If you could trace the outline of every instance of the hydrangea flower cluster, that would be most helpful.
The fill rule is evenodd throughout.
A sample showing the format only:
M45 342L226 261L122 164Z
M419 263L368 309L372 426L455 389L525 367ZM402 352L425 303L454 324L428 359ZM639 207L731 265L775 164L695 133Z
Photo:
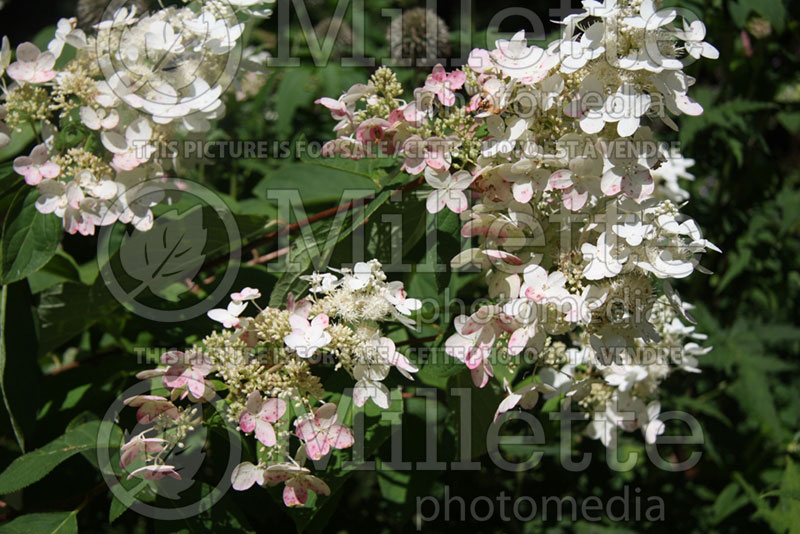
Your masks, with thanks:
M263 1L239 0L224 2L208 0L181 7L168 7L148 14L124 7L110 13L88 33L78 27L76 18L60 20L53 40L43 52L30 42L19 44L13 63L8 39L4 37L0 54L0 76L5 73L13 82L3 86L5 103L0 109L0 147L9 144L12 133L31 128L39 141L29 156L21 156L14 161L14 170L42 194L35 205L40 212L57 214L69 234L93 235L96 226L120 222L133 224L138 230L148 230L153 225L152 207L166 196L143 182L163 178L182 169L178 152L170 149L170 142L210 130L210 121L222 117L226 109L221 99L224 90L233 82L242 52L237 48L245 25L236 16L269 16ZM258 68L257 62L243 61L243 68Z
M702 114L702 107L686 94L695 80L683 72L684 65L701 57L717 58L716 48L704 42L705 28L701 21L684 19L675 9L657 9L654 0L583 0L583 11L563 19L563 35L545 48L529 45L523 31L496 42L493 50L473 49L467 65L449 73L439 64L409 102L402 100L403 90L391 71L380 67L367 85L356 85L340 97L319 100L336 118L339 137L326 145L326 152L356 159L380 153L399 155L408 174L422 174L430 188L426 209L433 214L445 208L461 215L463 236L477 244L451 260L453 268L473 266L485 272L489 301L470 315L455 319L456 333L446 341L447 353L470 368L475 386L484 387L494 375L509 391L497 415L518 405L530 409L541 396L564 395L564 402L587 411L588 435L612 446L616 429L641 429L649 442L665 429L658 419L658 385L673 369L697 370L695 357L707 351L689 339L699 337L681 321L692 319L667 280L703 271L699 256L708 250L719 251L675 204L689 197L677 184L692 162L655 141L652 127L678 128L673 116Z
M378 323L392 320L413 326L410 316L422 303L407 297L401 282L387 282L379 261L357 262L353 268L309 275L310 295L297 301L290 293L285 309L258 307L259 291L249 287L233 294L227 307L209 311L208 316L223 326L187 353L169 352L162 356L163 367L138 373L140 379L157 379L155 386L169 390L169 396L139 395L125 401L136 408L139 424L153 424L150 432L137 434L123 446L122 467L125 468L141 455L145 465L129 474L146 478L181 477L175 466L165 463L164 451L171 450L185 435L187 427L196 424L197 404L208 401L217 394L212 377L224 384L228 418L244 435L253 435L258 443L258 463L244 462L232 472L233 489L244 490L256 483L263 485L285 483L283 496L286 506L304 505L309 491L324 495L330 493L327 485L304 466L305 459L319 460L335 449L349 448L354 442L353 432L338 421L343 415L335 402L325 402L327 394L319 374L313 372L320 367L346 372L353 381L352 399L357 407L370 402L385 410L390 407L390 391L382 382L393 367L411 381L417 369L380 330ZM189 408L178 406L176 401L186 399L191 402ZM243 315L250 305L256 308L256 315Z

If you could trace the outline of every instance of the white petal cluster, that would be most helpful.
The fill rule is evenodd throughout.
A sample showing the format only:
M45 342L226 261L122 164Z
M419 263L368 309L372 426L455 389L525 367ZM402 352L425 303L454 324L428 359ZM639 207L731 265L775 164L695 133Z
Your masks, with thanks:
M463 235L475 244L452 259L452 268L473 267L485 272L490 303L455 320L456 333L446 342L447 353L467 365L478 388L486 385L495 372L492 361L497 352L521 358L532 353L541 363L552 360L554 336L570 335L572 345L558 356L577 389L568 389L569 397L589 412L600 413L617 428L646 428L648 441L663 431L657 421L656 385L675 363L639 361L638 354L665 342L665 326L679 320L665 322L658 285L705 270L699 263L704 252L720 250L703 236L697 224L678 210L689 194L678 185L693 162L655 139L651 124L677 129L675 116L702 114L702 107L687 94L695 81L683 68L699 58L715 59L719 52L705 41L705 25L653 0L583 0L583 10L562 20L563 35L543 48L529 44L524 31L496 42L494 50L473 49L464 68L449 73L439 64L411 103L401 100L393 74L377 71L368 85L356 86L337 100L320 100L339 121L339 138L329 144L329 152L357 159L376 150L400 156L407 174L422 174L431 189L426 206L432 214L446 208L460 215ZM533 405L540 392L526 383L511 391L504 408ZM627 407L640 415L627 424L619 416ZM699 346L677 343L678 350L698 354ZM696 364L685 357L678 367L694 372ZM593 424L589 431L609 445L610 440ZM567 349L581 355L581 362L567 361ZM622 355L609 363L601 363L607 353ZM464 88L466 99L454 91Z
M6 99L24 98L26 87L35 86L47 89L50 101L41 103L47 112L39 118L48 160L60 164L60 173L37 181L25 180L40 189L42 213L53 213L62 218L66 232L91 235L97 227L123 221L144 232L154 224L151 208L165 196L152 191L153 185L185 164L169 145L187 137L209 131L212 121L224 116L223 92L233 83L239 67L239 45L247 16L268 16L267 1L207 1L184 7L167 7L144 15L122 6L89 31L78 30L76 18L59 20L54 38L43 52L29 42L18 46L16 62L9 64L10 48L5 37L0 55L0 71L14 80ZM92 140L68 152L56 148L60 133L55 126L74 109L81 123L91 131ZM58 70L54 66L67 47L75 49L75 57ZM9 143L11 131L0 121L0 147ZM6 119L6 108L0 108L0 120Z

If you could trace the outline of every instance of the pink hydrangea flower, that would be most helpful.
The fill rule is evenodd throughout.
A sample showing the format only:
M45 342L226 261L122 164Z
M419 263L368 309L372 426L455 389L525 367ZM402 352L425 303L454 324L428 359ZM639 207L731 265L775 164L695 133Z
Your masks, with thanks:
M44 179L51 179L57 177L61 172L60 166L49 160L47 147L43 143L35 146L29 156L20 156L15 159L13 163L13 167L15 172L23 176L27 185L38 185Z
M459 69L448 74L445 69L441 64L437 64L434 68L432 73L427 78L425 84L424 89L433 92L441 103L446 106L452 106L455 102L455 95L454 91L461 89L466 81L466 76L464 72Z
M285 481L283 496L284 504L289 507L296 506L301 506L305 504L307 500L309 490L321 495L330 495L330 489L326 483L317 477L311 474L307 468L291 464L277 464L268 467L264 472L264 480L267 485L274 485Z
M179 413L177 407L172 404L169 400L163 397L152 395L138 395L124 400L125 405L139 408L136 415L137 419L140 424L148 424L154 421L159 415L164 414L174 419L178 419Z
M181 479L180 474L176 472L174 466L164 465L148 465L135 470L126 478L130 479L136 477L143 478L149 480L159 480L167 476L179 480Z
M520 387L517 391L512 392L507 382L505 382L505 387L509 395L501 402L496 411L494 417L496 422L500 415L514 408L519 405L524 409L528 410L534 407L538 401L540 394L548 395L556 392L556 389L547 384L541 383L533 383Z
M261 395L259 391L254 391L248 396L246 408L239 417L239 425L242 431L246 433L255 431L255 435L259 442L266 446L273 446L276 442L276 437L274 429L271 423L278 421L286 411L286 405L285 401L275 398L262 399Z
M446 205L453 213L461 213L469 207L468 200L464 192L476 178L467 171L462 170L451 175L447 170L437 170L429 166L424 173L425 181L434 189L429 195L426 202L426 210L432 214L440 212Z
M142 433L134 437L120 448L121 455L120 460L120 466L123 470L143 452L150 453L157 453L164 449L164 443L167 443L167 440L159 438L145 438Z
M190 352L185 353L178 351L163 353L161 360L163 364L169 365L162 378L162 382L165 387L173 391L173 395L182 390L185 397L188 393L194 400L206 399L214 390L213 385L204 378L213 370L210 362L202 353Z
M405 140L402 146L402 151L405 156L404 167L409 174L418 174L424 171L428 167L438 170L445 171L450 168L451 160L451 151L453 142L449 139L443 139L439 137L431 137L424 140L418 135L414 135Z
M53 69L56 59L53 53L47 51L41 52L37 46L30 42L26 42L19 45L16 50L17 61L8 66L6 72L10 77L19 82L40 83L46 82L55 78L56 73Z
M325 331L329 323L329 319L327 315L323 314L319 314L310 322L302 316L298 315L294 315L290 316L290 323L293 329L291 333L284 338L285 345L295 351L300 358L311 358L317 350L327 345L331 341L331 337L329 333Z
M354 439L351 431L345 426L336 424L337 416L337 406L332 403L326 403L310 415L304 418L299 418L295 421L296 435L306 443L306 450L309 457L313 460L318 460L328 454L332 448L343 449L353 445Z

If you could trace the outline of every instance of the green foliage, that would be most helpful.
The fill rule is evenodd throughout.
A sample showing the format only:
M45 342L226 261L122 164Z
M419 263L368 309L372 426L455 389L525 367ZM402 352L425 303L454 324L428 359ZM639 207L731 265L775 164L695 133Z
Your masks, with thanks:
M5 534L29 534L34 532L38 534L78 534L77 511L72 512L50 513L39 513L29 514L19 517L8 523L0 526L0 533Z
M28 191L20 190L15 201L6 214L3 227L2 238L2 284L8 284L24 278L42 268L55 255L62 233L62 229L59 219L41 213L33 206L39 195L35 190Z
M53 470L58 465L76 454L95 450L98 446L98 434L101 424L98 420L78 426L59 438L42 447L17 458L0 475L0 494L6 494L13 493L40 480Z

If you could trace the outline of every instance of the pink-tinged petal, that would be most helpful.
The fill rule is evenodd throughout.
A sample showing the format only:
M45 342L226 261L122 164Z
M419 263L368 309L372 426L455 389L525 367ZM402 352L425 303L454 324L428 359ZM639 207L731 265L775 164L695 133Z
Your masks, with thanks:
M466 76L464 72L460 70L457 70L450 73L448 77L448 81L450 84L450 88L454 90L460 89L466 81Z
M122 452L120 459L120 466L122 469L126 469L126 467L136 459L143 450L143 447L132 447Z
M326 429L329 428L335 424L337 417L337 406L332 403L326 403L317 410L314 415L314 422L316 426L322 429Z
M438 98L443 105L449 107L454 105L455 101L455 94L450 90L445 88L437 93Z
M295 432L299 439L306 441L312 440L316 435L318 431L317 428L312 419L297 419L295 422Z
M330 452L330 445L324 434L318 433L313 439L306 441L306 450L308 457L315 461L320 459Z
M484 250L484 254L491 258L501 260L513 265L520 265L523 263L522 260L513 254L504 251L498 250Z
M641 192L639 196L636 200L641 202L652 195L655 189L655 184L651 177L651 179L642 184Z
M521 396L517 394L510 394L501 402L496 411L494 417L494 421L497 421L500 415L516 407L520 400Z
M530 299L537 303L543 301L546 295L541 289L542 288L532 286L527 288L524 292L525 296Z
M603 193L609 196L613 196L617 194L621 191L621 184L622 178L611 170L603 174L601 181L601 189Z
M32 166L27 168L23 174L25 181L28 185L38 185L42 180L42 176L38 168Z
M429 213L433 214L437 213L443 209L446 204L446 192L442 190L433 190L429 195L426 201L426 208Z
M34 76L34 68L32 64L17 61L7 67L6 72L11 78L17 81L28 81Z
M571 186L573 183L573 173L568 170L562 169L551 174L548 180L548 189L564 189Z
M129 480L134 477L140 477L149 480L158 480L168 476L175 479L180 480L181 476L176 472L174 466L164 465L149 465L138 469L132 472L127 478Z
M253 486L256 482L263 483L263 471L250 462L243 462L235 467L231 475L231 481L233 489L240 491L246 490Z
M275 445L276 441L276 435L271 423L260 419L256 419L255 424L255 433L256 439L264 445L270 447Z
M182 366L176 365L168 368L165 373L162 379L163 385L169 389L180 388L186 385L188 379L184 374L186 368Z
M258 390L254 390L248 395L246 405L247 411L254 415L259 413L262 408L262 399L261 394Z
M353 390L353 400L355 405L359 407L363 406L369 398L368 386L360 386L358 383Z
M256 418L253 414L248 411L244 411L240 416L239 425L242 431L246 433L252 432L256 426Z
M442 64L438 64L433 68L432 73L429 77L433 81L441 83L445 81L447 76L446 71Z
M52 70L36 70L32 76L27 80L32 83L42 83L47 82L53 80L56 76L56 72Z
M40 55L40 50L34 43L30 42L23 42L17 46L16 51L16 56L19 61L26 62L35 62Z
M483 362L483 358L484 354L482 349L479 347L474 347L466 353L465 358L465 362L466 366L470 369L475 369L481 366Z
M286 483L283 493L283 498L284 504L288 507L304 505L307 500L308 494L307 489L301 486L299 481L295 480L291 480Z
M534 192L533 184L529 181L524 182L518 182L512 184L512 191L514 198L516 201L524 204L529 202L533 196Z
M162 364L172 366L184 363L184 353L180 351L169 351L162 354L160 360Z
M18 174L23 175L34 163L31 157L27 156L20 156L15 158L13 164L13 168Z
M429 166L435 169L447 169L449 166L444 155L438 151L431 151L426 155L425 159L425 163Z
M312 475L306 475L300 478L300 484L304 487L311 490L320 495L324 495L325 496L330 495L330 489L326 483L317 477Z
M206 390L206 385L204 380L201 376L191 377L191 378L187 380L188 389L192 396L197 399L201 399L204 397Z
M326 328L329 324L329 317L325 314L317 314L311 322L311 327L317 329L322 329Z
M522 352L522 351L526 346L530 337L527 327L516 329L509 339L508 344L508 353L511 355L516 355Z
M467 238L477 236L486 236L489 230L489 226L484 220L480 219L472 219L463 226L461 230L461 236Z
M407 156L405 160L404 165L406 172L412 175L416 175L421 173L425 170L426 166L426 162L424 158L410 157Z
M578 211L585 205L588 199L588 191L581 192L575 187L574 187L563 194L562 198L564 206L571 211Z
M335 425L328 430L328 441L331 447L338 449L348 448L354 444L354 437L351 431L342 425Z
M112 164L119 170L128 171L132 170L139 166L141 162L136 156L132 150L127 152L119 153L115 154L112 160Z
M485 387L489 380L489 378L493 376L493 369L491 364L488 360L484 360L484 365L475 369L471 370L471 377L475 386L479 388Z
M468 201L464 193L460 191L449 191L445 198L446 204L449 209L453 212L457 214L465 211L468 207Z
M290 479L298 468L284 464L269 466L264 472L263 476L264 482L270 485L273 485Z
M143 380L147 380L161 376L163 376L166 370L161 368L154 369L144 370L139 372L135 375L137 379Z
M284 400L276 398L269 398L264 400L260 410L258 413L260 418L265 421L272 422L276 422L285 414L287 407L286 403Z

